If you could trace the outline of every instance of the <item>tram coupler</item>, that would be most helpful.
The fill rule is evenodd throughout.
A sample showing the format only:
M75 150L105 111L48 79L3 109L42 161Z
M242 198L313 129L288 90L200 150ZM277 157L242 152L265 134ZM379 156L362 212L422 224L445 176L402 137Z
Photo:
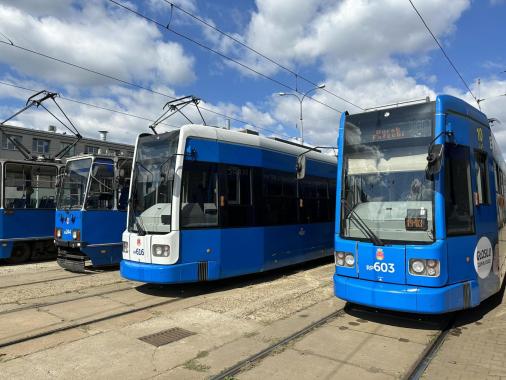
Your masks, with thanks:
M73 272L84 273L85 271L85 264L87 257L81 254L76 254L67 252L60 249L58 252L57 263L63 268L69 271Z

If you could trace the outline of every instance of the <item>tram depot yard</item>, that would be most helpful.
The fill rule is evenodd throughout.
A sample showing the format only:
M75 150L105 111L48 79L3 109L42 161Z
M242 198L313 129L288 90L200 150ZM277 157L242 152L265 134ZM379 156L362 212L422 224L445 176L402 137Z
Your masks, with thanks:
M135 283L121 278L116 270L73 273L61 270L55 262L42 262L0 267L0 379L22 378L169 379L346 379L351 378L374 379L416 378L439 379L498 379L506 377L506 309L502 303L503 291L475 308L453 316L424 317L369 309L349 305L333 296L332 285L333 261L321 260L271 272L208 283L159 286Z

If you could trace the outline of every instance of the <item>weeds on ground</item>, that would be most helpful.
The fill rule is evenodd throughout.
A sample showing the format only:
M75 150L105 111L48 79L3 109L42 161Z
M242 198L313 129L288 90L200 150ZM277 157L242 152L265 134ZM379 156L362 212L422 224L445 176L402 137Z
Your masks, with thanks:
M201 363L198 363L197 359L193 359L189 360L183 364L183 367L187 369L199 372L205 372L209 370L210 368L210 366L205 365Z

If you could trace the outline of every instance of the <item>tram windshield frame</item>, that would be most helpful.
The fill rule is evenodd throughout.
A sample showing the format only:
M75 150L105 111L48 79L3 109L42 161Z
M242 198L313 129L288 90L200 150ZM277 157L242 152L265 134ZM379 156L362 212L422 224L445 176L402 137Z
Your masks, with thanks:
M93 161L92 157L88 157L80 159L69 160L62 175L62 178L58 187L57 200L57 209L62 209L79 210L83 208L85 203L89 177Z
M129 203L128 231L135 233L164 234L169 233L172 229L173 199L173 192L175 173L175 166L180 135L179 130L162 134L142 136L137 140L136 155L134 159L131 186L131 193Z
M431 102L409 106L350 115L346 116L344 136L341 200L340 231L340 238L363 241L371 241L371 234L366 230L368 228L383 242L397 244L429 244L435 241L434 195L435 185L433 180L427 178L425 174L427 152L434 135L435 117L435 103ZM365 229L360 226L360 220L366 225Z

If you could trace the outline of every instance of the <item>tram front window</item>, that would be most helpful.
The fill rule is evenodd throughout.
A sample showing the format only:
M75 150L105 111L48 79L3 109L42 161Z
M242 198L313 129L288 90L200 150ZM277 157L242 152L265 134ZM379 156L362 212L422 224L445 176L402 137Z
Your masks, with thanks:
M377 111L348 116L345 129L343 180L341 223L341 237L363 240L371 240L371 235L366 229L370 229L382 241L405 242L432 242L434 238L433 206L434 192L434 182L425 178L427 149L433 137L434 103L427 103L409 107L384 111ZM359 226L361 220L366 228Z
M139 137L137 151L133 167L132 192L129 207L128 231L138 233L167 233L171 231L172 200L176 156L179 137L179 130L163 134Z
M92 162L91 158L76 160L68 162L59 187L57 205L57 209L81 209L84 203L86 188Z
M86 201L86 209L91 210L109 210L114 208L114 165L113 160L95 159L91 173L91 177L90 186Z

